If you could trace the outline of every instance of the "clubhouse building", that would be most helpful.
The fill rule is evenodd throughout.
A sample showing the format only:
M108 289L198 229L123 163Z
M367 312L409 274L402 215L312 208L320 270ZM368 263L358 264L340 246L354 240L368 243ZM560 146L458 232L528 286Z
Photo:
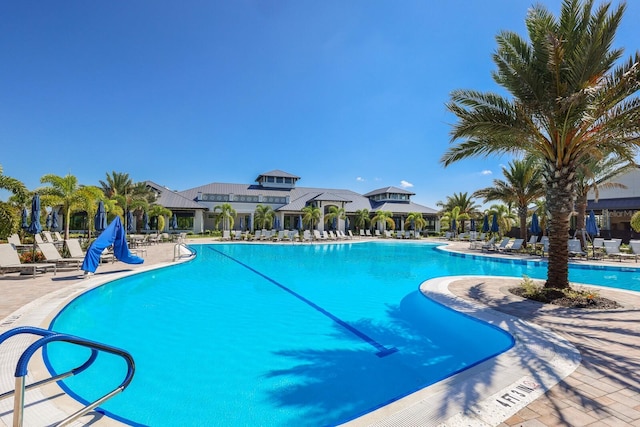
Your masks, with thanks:
M396 230L405 230L405 222L409 213L420 212L428 225L422 230L433 232L439 231L439 219L437 210L411 202L411 196L416 194L397 187L381 188L362 195L350 190L301 187L296 186L300 177L278 170L274 170L259 175L252 184L211 183L183 191L172 191L151 181L146 182L147 186L156 192L157 203L169 209L177 216L178 230L196 233L202 233L208 230L215 230L216 207L228 203L236 212L233 230L251 231L255 229L255 213L257 205L270 206L275 213L274 228L288 230L303 229L302 218L303 214L302 209L310 205L320 208L321 216L316 228L322 230L329 228L345 231L355 229L354 222L357 211L367 209L372 219L378 211L391 211ZM347 217L330 224L326 223L324 217L332 206L343 209ZM373 229L383 229L383 224L370 224Z

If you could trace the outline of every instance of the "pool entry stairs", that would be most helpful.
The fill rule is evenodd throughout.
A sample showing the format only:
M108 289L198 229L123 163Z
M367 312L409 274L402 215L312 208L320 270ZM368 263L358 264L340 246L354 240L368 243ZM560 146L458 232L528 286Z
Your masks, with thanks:
M0 400L14 396L13 427L23 427L24 417L25 393L32 389L79 374L91 366L96 360L100 353L109 353L123 358L127 366L127 371L125 377L118 387L56 424L56 426L63 426L68 425L124 390L129 385L133 378L135 370L134 360L128 352L115 347L71 335L34 327L25 326L12 329L0 335L0 346L11 337L24 334L39 337L22 351L17 363L15 373L15 389L0 394ZM79 366L66 372L26 385L27 366L32 357L38 350L43 349L51 342L61 342L90 349L91 353L87 360Z

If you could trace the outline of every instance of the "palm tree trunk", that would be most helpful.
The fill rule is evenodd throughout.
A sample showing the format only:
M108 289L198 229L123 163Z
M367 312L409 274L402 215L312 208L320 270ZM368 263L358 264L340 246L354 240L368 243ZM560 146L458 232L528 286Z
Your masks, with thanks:
M577 213L576 220L576 230L581 230L585 229L585 213L587 205L587 198L588 194L584 194L579 196L576 201L576 209ZM584 239L583 233L580 233L580 237L582 247L586 249L587 243Z
M569 258L568 243L570 220L574 199L574 188L573 181L575 168L567 166L557 168L553 165L547 165L545 172L549 229L549 254L547 280L544 288L556 288L561 289L570 288L568 277L568 262Z
M527 206L519 206L518 209L518 214L520 225L520 238L524 240L524 245L526 248L527 238L527 228L526 224L527 218Z

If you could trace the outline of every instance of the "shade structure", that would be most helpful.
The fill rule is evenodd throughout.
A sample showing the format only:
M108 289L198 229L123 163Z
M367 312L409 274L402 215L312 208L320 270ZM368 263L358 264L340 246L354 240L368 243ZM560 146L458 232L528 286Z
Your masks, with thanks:
M42 227L40 223L40 198L38 194L35 194L32 200L31 213L30 217L31 221L26 231L34 235L42 231Z
M103 201L100 201L98 205L98 209L94 218L95 222L95 230L99 232L104 231L107 227L107 217L106 212Z
M29 227L28 220L28 213L26 208L24 208L22 209L21 220L21 227L24 231L25 230Z
M58 215L56 210L54 209L51 214L51 227L54 231L55 230L59 228Z
M472 218L470 221L470 231L474 231L473 232L477 231L476 228L476 223L475 219Z
M494 214L493 217L491 227L491 232L499 232L499 228L497 215Z
M531 234L536 235L538 235L541 231L541 227L540 229L538 217L536 213L533 213L531 221L531 225L529 230Z
M595 211L591 210L588 217L587 216L585 227L588 234L593 237L599 234L599 230L597 224L594 212Z
M178 228L177 217L175 213L172 216L170 224L170 228L174 229L174 230ZM241 229L242 227L242 221L241 222ZM242 220L242 218L240 219Z
M142 229L146 231L150 230L149 219L147 212L144 212L143 217L143 222Z
M483 221L482 232L486 233L490 231L490 229L488 215L485 215Z
M135 229L135 221L133 213L129 210L127 210L126 217L126 231L130 233L134 231Z

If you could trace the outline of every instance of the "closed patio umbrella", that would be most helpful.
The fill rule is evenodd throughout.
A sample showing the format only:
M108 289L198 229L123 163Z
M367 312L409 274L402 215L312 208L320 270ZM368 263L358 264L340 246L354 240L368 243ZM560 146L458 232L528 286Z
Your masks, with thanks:
M595 247L593 241L593 237L599 234L599 230L597 224L594 211L592 210L591 210L589 215L586 219L586 222L585 227L588 234L590 235L592 243L592 252L595 257Z
M451 224L451 230L455 233L456 233L457 225L456 219L454 219L456 218L452 219Z
M98 209L94 218L95 226L95 231L101 232L107 228L107 221L106 212L103 201L99 201Z
M59 228L58 215L56 210L54 209L51 214L51 227L54 231L55 230Z
M28 213L26 208L24 208L22 209L21 220L21 227L24 231L25 230L29 227L28 220Z
M493 232L499 232L500 229L499 228L497 215L494 214L493 217L492 221L491 230Z
M134 231L135 227L135 221L133 213L129 210L127 210L126 217L126 231L130 233L130 232Z
M171 219L170 226L174 230L178 228L177 219L177 217L175 213L174 213ZM242 220L241 222L241 229L242 227Z
M46 228L49 229L51 228L51 213L49 213L46 218L45 225Z
M489 221L488 219L488 215L485 215L483 221L482 232L486 233L490 231Z
M535 212L532 216L530 230L531 234L536 235L538 235L541 231L537 214Z
M34 235L41 232L42 228L40 222L40 199L38 194L34 194L32 201L31 216L30 215L31 222L26 231Z
M143 215L143 224L142 229L146 231L150 230L149 219L147 212L144 212Z
M345 232L349 230L350 228L350 222L348 217L345 217Z
M475 219L472 218L470 221L470 231L471 231L475 232L476 230L476 223Z

